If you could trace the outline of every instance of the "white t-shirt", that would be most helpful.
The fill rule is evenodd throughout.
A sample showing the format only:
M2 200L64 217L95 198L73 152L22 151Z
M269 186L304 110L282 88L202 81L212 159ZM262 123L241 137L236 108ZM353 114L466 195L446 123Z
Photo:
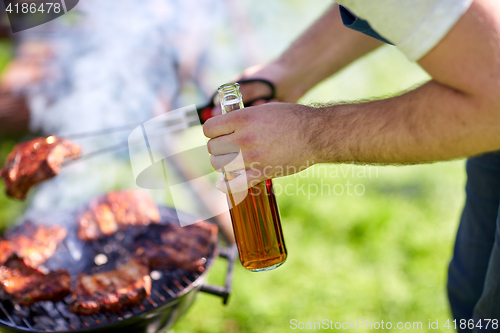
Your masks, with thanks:
M344 6L361 19L366 20L377 33L392 43L412 61L418 60L434 47L456 23L469 7L473 0L337 0L339 4Z

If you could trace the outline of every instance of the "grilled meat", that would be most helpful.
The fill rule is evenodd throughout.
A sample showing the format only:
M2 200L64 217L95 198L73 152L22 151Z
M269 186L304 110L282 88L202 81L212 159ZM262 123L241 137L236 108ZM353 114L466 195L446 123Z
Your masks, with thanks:
M78 233L78 237L83 240L90 241L96 240L113 234L118 230L118 224L114 216L111 211L109 204L102 198L98 198L91 201L88 208L78 219L79 228Z
M65 158L74 157L78 156L81 150L79 146L69 141L54 136L50 136L46 138L38 138L16 145L13 150L8 156L4 168L0 170L0 175L4 180L6 188L6 194L16 199L22 200L26 198L27 193L32 186L57 175Z
M0 239L0 265L1 265L8 260L7 259L14 253L14 248L13 244L9 241L8 240Z
M18 304L24 306L30 306L39 301L58 301L70 294L71 288L71 282L69 273L64 270L55 271L45 274L27 264L27 262L14 253L0 268L0 289L9 299Z
M206 261L217 241L217 235L218 229L216 225L206 222L199 222L192 225L181 227L172 224L151 226L147 234L141 236L136 243L135 248L135 255L140 260L148 264L151 269L170 269L181 268L190 271L195 271L200 272L204 271Z
M114 191L106 194L91 201L87 208L81 215L78 220L79 228L78 233L78 237L83 240L90 241L114 234L117 230L126 228L129 226L146 226L152 223L157 223L161 220L158 208L152 198L146 192L130 190L124 191Z
M149 297L151 293L151 279L149 275L149 268L136 260L130 260L127 264L115 270L91 275L80 274L76 282L76 286L73 292L69 308L74 313L84 315L89 315L98 313L102 311L109 312L118 312L126 307L139 305L141 302Z
M25 259L26 263L32 267L36 267L44 262L53 255L57 248L57 247L67 235L67 231L65 228L58 226L38 226L28 221L14 228L7 232L7 239L10 243L11 249L21 257ZM0 260L2 255L0 253Z

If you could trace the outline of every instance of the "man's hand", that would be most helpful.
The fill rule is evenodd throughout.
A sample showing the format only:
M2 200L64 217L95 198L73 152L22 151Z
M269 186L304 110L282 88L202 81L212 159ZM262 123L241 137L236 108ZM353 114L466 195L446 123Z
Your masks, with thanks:
M231 188L234 192L242 191L261 182L266 179L292 174L305 169L314 163L314 153L310 148L309 142L311 130L308 125L308 116L313 110L309 107L297 104L279 103L270 103L260 106L247 108L209 119L203 127L205 135L210 138L208 148L211 155L211 163L216 170L223 168L225 172L242 168L229 163L237 156L240 149L245 163L247 182L244 181L245 177L238 177L232 181ZM225 191L226 187L222 184L217 184L219 189Z

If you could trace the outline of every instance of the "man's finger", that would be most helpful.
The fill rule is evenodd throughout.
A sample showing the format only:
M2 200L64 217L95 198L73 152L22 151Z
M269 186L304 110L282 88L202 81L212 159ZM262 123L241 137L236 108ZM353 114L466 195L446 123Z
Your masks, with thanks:
M220 137L215 139L210 139L207 144L209 152L213 155L222 155L234 153L239 153L241 148L237 145L231 142L220 141Z
M240 161L236 160L237 156L238 158L238 153L230 153L232 154L218 155L211 155L210 158L211 163L214 169L218 172L223 172L222 169L223 167L225 171L230 171L244 169L244 164Z
M234 154L219 155L211 155L210 160L212 165L216 171L221 172L239 171L245 169L245 164L241 152L237 154L233 153Z
M230 113L222 116L218 116L210 118L204 123L203 127L204 135L209 138L214 138L220 136L229 134L234 132L234 129L232 120L233 118Z
M256 185L261 182L265 180L263 177L263 173L258 170L250 169L241 172L239 176L229 181L225 180L218 181L216 184L217 189L218 189L224 193L228 194L229 192L234 193L238 193L246 191L249 188Z

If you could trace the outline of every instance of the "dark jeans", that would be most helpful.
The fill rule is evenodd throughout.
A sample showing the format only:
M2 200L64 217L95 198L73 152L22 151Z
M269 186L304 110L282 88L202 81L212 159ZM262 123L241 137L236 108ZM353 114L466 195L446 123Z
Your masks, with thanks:
M499 215L500 193L500 152L496 152L469 159L467 163L467 170L466 201L456 239L453 258L450 263L448 281L448 292L452 313L457 322L461 319L474 319L474 324L482 318L483 329L457 329L461 332L495 331L491 322L487 331L484 327L486 322L484 319L496 319L500 322L500 222Z

